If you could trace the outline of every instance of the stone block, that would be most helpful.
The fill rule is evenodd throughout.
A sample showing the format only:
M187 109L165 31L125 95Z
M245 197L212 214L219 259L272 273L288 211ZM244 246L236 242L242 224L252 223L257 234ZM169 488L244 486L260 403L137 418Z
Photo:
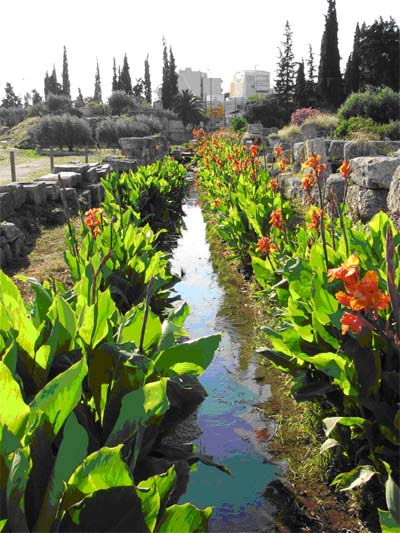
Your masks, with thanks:
M320 163L327 163L327 158L325 144L325 138L314 138L312 139L306 140L305 145L306 143L306 159L313 154L320 155Z
M11 216L14 212L15 208L14 193L11 191L7 192L1 192L0 195L0 220L4 220Z
M50 173L43 176L34 179L35 182L56 183L58 183L58 175L53 173Z
M340 161L344 159L344 146L346 142L347 141L334 140L333 141L329 141L329 145L327 149L327 158L330 160L336 160L334 161L340 160Z
M373 141L359 142L354 141L350 142L346 142L344 146L344 158L349 160L358 157L363 157L386 156L390 155L398 149L400 148L400 141Z
M13 223L7 222L3 222L1 223L0 224L0 237L4 238L8 243L13 242L17 239L25 238L23 232Z
M50 201L58 201L60 197L60 189L58 185L58 183L46 183L47 199Z
M387 212L387 199L388 191L384 189L368 189L355 185L351 185L348 189L346 201L347 204L350 208L353 220L361 220L361 222L366 223L377 213L381 211Z
M98 176L98 180L99 182L100 178L105 178L112 170L110 164L106 163L96 168L97 176Z
M99 206L104 199L104 190L101 184L93 184L88 186L88 188L91 193L92 206L97 207L95 206Z
M329 202L331 198L330 192L332 188L335 195L339 204L343 201L346 182L346 179L342 177L339 173L330 174L330 175L326 181L325 193L325 197Z
M0 186L0 193L7 192L11 192L13 195L14 209L18 209L25 203L26 199L26 191L21 183L13 183L8 185Z
M58 173L59 179L64 186L64 187L69 188L73 188L77 187L81 184L82 178L81 174L76 172L64 171L66 172L60 172Z
M53 172L58 173L62 173L66 172L79 173L82 177L86 171L90 168L90 165L86 163L85 164L77 163L71 163L69 164L55 165L53 171Z
M97 183L99 179L97 172L97 164L96 166L92 166L86 170L84 174L83 173L82 182L85 184L90 184Z
M84 190L78 195L79 207L80 205L80 210L84 212L92 207L92 200L91 191L89 190Z
M293 152L294 162L298 163L301 165L306 159L306 143L304 142L298 142L293 144Z
M393 176L388 193L387 200L388 209L391 214L396 216L400 215L400 166L398 166Z
M39 182L37 183L24 183L23 186L26 192L27 196L26 202L33 205L37 206L45 204L47 200L47 195L46 184L43 182Z
M302 124L301 129L300 127L304 139L307 140L314 139L317 137L318 133L317 128L315 124L309 123L305 123L307 124Z
M12 262L13 258L13 256L9 244L3 244L1 248L0 249L0 266L2 267Z
M395 172L400 163L400 156L394 157L377 156L375 157L360 157L352 159L351 164L353 171L351 178L354 183L364 188L373 189L384 189L389 190L392 179Z

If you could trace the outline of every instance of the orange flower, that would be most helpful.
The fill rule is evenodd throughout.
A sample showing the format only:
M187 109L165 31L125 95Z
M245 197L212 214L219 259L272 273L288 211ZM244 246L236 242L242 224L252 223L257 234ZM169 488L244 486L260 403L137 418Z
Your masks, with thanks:
M302 178L301 185L304 191L306 191L308 194L311 190L315 185L315 178L314 174L310 173L307 174L307 175Z
M354 333L360 333L363 327L366 327L372 329L372 325L360 316L345 312L342 317L340 321L342 325L342 335L345 335L349 330Z
M84 223L91 232L93 237L96 238L96 236L100 234L99 226L103 225L101 218L104 211L100 208L92 208L85 212Z
M352 168L348 160L343 160L343 162L339 169L340 174L347 180L352 172Z
M368 271L364 276L360 282L347 288L347 291L350 293L351 297L349 308L355 311L362 310L362 309L369 310L385 309L388 306L390 299L388 295L383 293L378 287L378 275L373 271Z
M303 169L304 168L312 168L317 176L319 176L324 169L326 169L327 164L319 164L321 157L322 156L313 154L302 164Z
M322 209L318 207L319 208L313 209L310 212L310 221L309 226L308 224L309 229L319 231L320 226L321 218L323 215L323 211Z
M259 146L252 144L249 151L251 156L254 158L258 155L259 150Z
M218 179L215 183L216 187L220 188L221 187L221 183Z
M282 210L283 209L279 208L273 211L272 211L269 222L273 227L277 229L282 230L284 226L284 221L282 217Z
M346 287L354 285L358 280L358 272L359 258L355 254L351 254L346 260L339 268L328 269L328 281L331 282L335 279L339 279L343 281Z
M221 206L222 203L220 199L218 198L216 198L213 203L214 207L218 207L217 208Z
M269 255L272 251L276 251L277 249L276 245L272 241L268 236L263 236L265 237L260 238L257 245L256 251L259 252Z
M271 179L269 185L272 191L275 192L278 188L278 183L275 179Z
M279 159L279 158L282 154L284 150L283 149L280 144L275 148L274 152L275 158L278 159Z
M283 157L279 162L279 168L281 172L285 172L287 170L287 166L289 162L289 160L285 157Z

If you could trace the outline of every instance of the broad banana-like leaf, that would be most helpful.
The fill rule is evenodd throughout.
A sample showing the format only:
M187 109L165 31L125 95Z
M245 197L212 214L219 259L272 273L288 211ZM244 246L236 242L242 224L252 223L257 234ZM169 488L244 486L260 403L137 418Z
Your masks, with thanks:
M15 380L9 368L0 360L0 403L1 407L0 412L0 424L8 427L8 428L18 439L22 438L28 419L30 413L30 409L23 399L19 383Z
M157 533L186 532L204 532L208 531L208 521L212 513L212 508L208 507L203 510L201 510L189 503L186 503L182 505L174 505L166 509L164 517L161 523L157 529Z

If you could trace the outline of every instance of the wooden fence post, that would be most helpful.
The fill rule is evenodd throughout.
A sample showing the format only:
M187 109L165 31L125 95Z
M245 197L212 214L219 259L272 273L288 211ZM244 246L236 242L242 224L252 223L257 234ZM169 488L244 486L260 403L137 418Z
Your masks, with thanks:
M50 155L50 171L52 174L54 167L54 156L53 151L51 148Z
M10 158L11 174L11 178L12 182L16 182L16 176L15 159L15 155L14 151L10 151Z
M89 162L89 158L88 149L86 146L85 151L85 163L88 163Z

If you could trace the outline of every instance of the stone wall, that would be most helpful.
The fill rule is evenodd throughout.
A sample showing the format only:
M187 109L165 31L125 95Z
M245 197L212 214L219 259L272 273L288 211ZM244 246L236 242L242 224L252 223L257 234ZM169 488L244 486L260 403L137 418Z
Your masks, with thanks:
M8 185L0 186L0 267L4 267L23 253L25 236L17 224L13 222L30 214L34 218L46 223L61 224L65 222L65 209L74 214L80 210L85 211L92 207L100 205L104 198L104 192L99 180L110 172L110 164L94 164L81 164L59 165L54 167L53 173L40 177L29 183L13 183Z
M327 164L326 176L326 197L328 202L328 192L332 186L339 201L343 198L345 180L336 171L344 158L350 161L353 171L350 177L346 200L353 220L360 220L364 223L371 219L377 212L381 210L389 213L396 226L400 228L400 141L373 141L366 143L330 140L322 138L316 138L294 143L292 152L293 170L296 174L301 171L302 165L311 153L321 154L321 162ZM287 198L305 201L305 195L301 187L301 177L286 174L280 179Z

